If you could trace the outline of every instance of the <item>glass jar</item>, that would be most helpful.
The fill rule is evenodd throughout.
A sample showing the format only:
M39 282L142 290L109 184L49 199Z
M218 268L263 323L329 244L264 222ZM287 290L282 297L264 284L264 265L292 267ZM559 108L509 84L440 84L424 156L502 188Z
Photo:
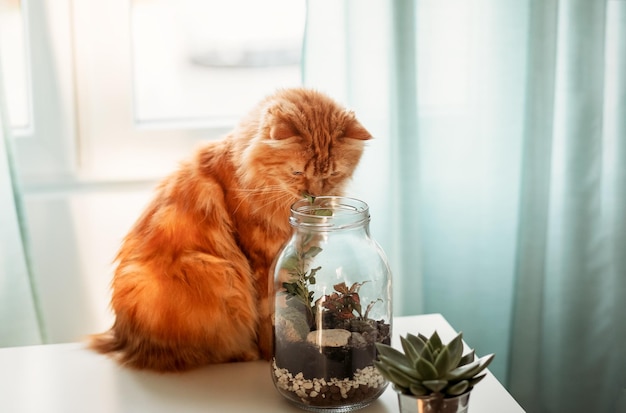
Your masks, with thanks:
M369 233L369 207L364 201L343 197L318 197L300 200L292 205L290 222L294 230L291 238L278 255L274 267L274 315L273 320L274 350L272 362L272 375L276 389L291 402L304 409L322 412L344 412L365 407L381 395L388 384L373 366L377 353L374 342L390 344L391 330L391 273L384 253Z

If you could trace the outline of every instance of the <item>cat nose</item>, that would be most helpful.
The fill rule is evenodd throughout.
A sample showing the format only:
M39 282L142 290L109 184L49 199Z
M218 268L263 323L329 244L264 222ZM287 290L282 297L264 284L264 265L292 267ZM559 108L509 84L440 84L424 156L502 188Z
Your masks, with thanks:
M311 182L308 189L308 193L313 196L320 196L325 194L323 192L324 186L322 182Z

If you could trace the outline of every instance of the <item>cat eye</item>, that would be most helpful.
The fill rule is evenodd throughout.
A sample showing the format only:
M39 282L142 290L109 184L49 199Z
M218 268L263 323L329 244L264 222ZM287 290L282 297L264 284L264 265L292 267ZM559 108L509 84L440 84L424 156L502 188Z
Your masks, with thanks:
M303 172L299 171L293 171L292 174L297 176L302 175L303 175Z

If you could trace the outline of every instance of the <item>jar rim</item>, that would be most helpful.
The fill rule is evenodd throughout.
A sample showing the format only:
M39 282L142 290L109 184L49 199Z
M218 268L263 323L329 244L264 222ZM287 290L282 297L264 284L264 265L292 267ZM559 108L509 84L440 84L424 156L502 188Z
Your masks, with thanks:
M304 198L295 202L291 206L291 211L290 224L295 227L305 227L312 230L321 230L326 231L336 229L344 229L366 225L370 221L369 208L367 203L359 199L341 196L320 196L313 198Z

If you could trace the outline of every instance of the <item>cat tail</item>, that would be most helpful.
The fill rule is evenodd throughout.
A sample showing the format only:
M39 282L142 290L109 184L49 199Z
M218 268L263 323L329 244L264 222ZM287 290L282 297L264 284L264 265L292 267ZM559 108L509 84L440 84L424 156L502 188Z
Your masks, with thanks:
M114 327L108 331L100 334L89 336L88 347L96 352L110 356L120 364L133 369L147 369L159 372L179 372L194 369L208 364L238 361L250 361L259 359L258 351L241 352L235 354L223 352L227 349L212 349L206 345L187 343L166 342L136 333L126 333L123 329Z
M135 335L130 338L121 334L113 328L103 333L89 336L88 341L88 347L96 352L110 356L120 364L133 369L147 369L162 372L172 372L189 370L212 362L206 350L187 346L166 345L165 343L156 343L149 339Z
M103 333L90 335L87 339L87 344L90 349L102 354L107 354L112 353L118 351L119 347L115 339L115 335L112 329L108 331Z

